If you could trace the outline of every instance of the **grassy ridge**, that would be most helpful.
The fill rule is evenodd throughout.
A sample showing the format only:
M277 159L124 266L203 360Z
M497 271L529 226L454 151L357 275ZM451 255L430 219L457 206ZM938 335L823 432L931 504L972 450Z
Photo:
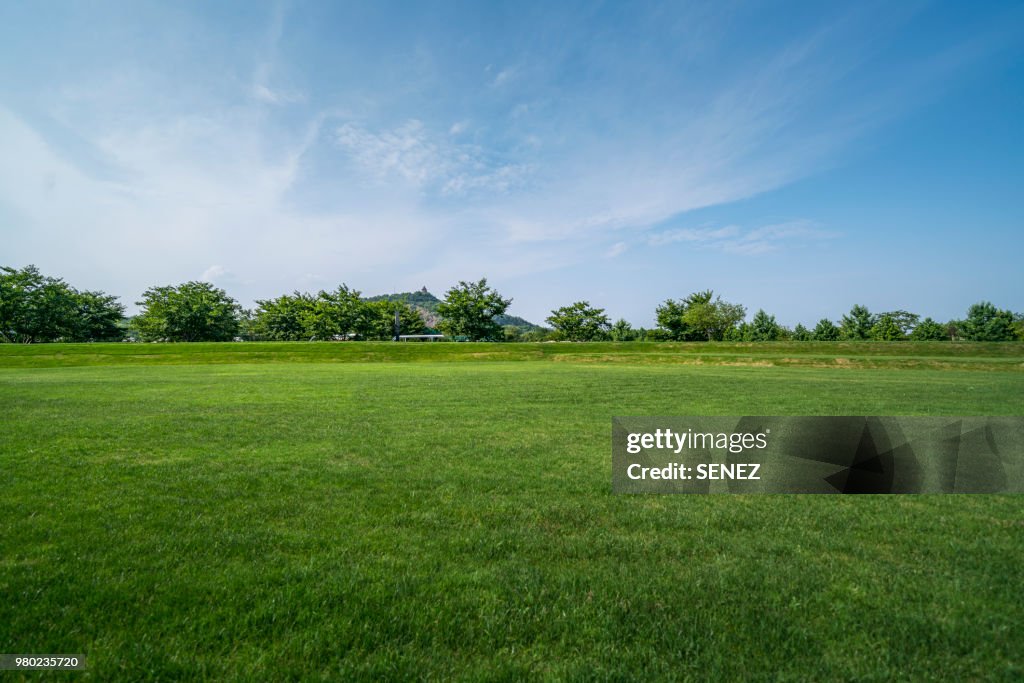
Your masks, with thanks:
M412 343L370 342L328 343L242 342L232 343L150 344L74 344L0 345L0 367L55 367L88 365L301 362L394 362L531 361L595 362L638 364L665 363L688 364L880 368L989 369L1024 372L1024 343L868 342L687 343Z
M365 345L415 362L355 363L358 344L274 345L253 363L237 356L256 345L125 345L113 347L98 366L51 368L81 347L40 347L39 367L0 368L0 652L87 652L91 667L82 680L333 680L386 678L848 680L1020 680L1024 670L1018 637L1024 627L1024 533L1019 496L611 496L608 431L614 414L1015 414L1024 402L1024 383L1009 353L997 371L688 365L669 362L480 362L473 345ZM120 349L159 351L145 364ZM994 360L1004 359L1001 345L975 350ZM276 350L314 355L294 364Z

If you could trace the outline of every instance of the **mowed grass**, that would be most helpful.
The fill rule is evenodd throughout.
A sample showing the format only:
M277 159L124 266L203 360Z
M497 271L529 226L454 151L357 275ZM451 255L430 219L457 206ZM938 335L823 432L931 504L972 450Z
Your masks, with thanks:
M581 363L732 365L907 369L913 368L1024 371L1024 343L876 342L678 343L407 343L318 343L242 342L236 343L152 344L70 344L0 345L0 367L63 367L67 366L295 362L429 362L542 361Z
M756 364L741 345L695 345L676 354L660 346L351 344L272 345L91 345L0 348L0 652L87 653L90 670L60 677L97 680L605 679L860 680L1020 680L1024 673L1024 501L1018 496L613 496L610 492L610 421L614 414L1019 414L1024 403L1024 349L1018 344L908 354L903 344L867 345L843 367ZM792 348L767 344L756 352L766 357L796 357ZM861 359L904 358L879 368ZM828 358L827 347L806 354Z

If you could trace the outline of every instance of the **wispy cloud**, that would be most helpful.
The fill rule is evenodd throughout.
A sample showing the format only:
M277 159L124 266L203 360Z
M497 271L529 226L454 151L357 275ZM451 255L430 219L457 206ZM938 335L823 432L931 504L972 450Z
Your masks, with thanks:
M400 197L343 211L313 211L295 205L291 198L304 155L318 138L315 124L303 138L269 153L259 134L259 122L243 117L176 119L109 132L95 141L103 157L119 169L118 181L100 180L82 172L18 117L0 108L0 144L9 151L18 150L18 174L12 165L0 164L0 203L16 213L22 229L13 233L9 242L25 253L49 254L48 244L58 243L89 258L59 269L70 277L112 276L121 284L100 282L95 285L116 291L140 292L150 285L180 281L199 271L203 280L222 282L226 276L260 284L259 296L292 286L288 273L312 273L329 280L407 258L441 233L427 229L428 222ZM87 228L66 234L64 226L83 225L82 216L87 217ZM238 264L230 274L222 265L208 266L211 260Z
M335 130L335 141L366 174L379 182L402 180L418 188L435 192L441 195L461 195L475 191L502 194L525 182L531 170L531 165L508 163L492 158L479 146L458 143L442 135L432 134L421 120L412 119L395 128L375 132L348 122Z
M742 254L758 254L833 238L839 237L839 232L823 229L812 221L798 220L784 223L773 224L747 229L734 225L715 227L681 228L662 231L651 234L646 241L649 246L663 246L676 243L688 243L696 247Z
M620 241L612 245L605 253L605 258L615 258L620 256L628 250L628 243Z
M300 91L290 88L272 85L272 79L280 64L280 42L284 32L286 17L285 7L283 3L279 2L272 6L272 12L268 26L262 58L256 65L253 74L251 93L252 97L261 103L273 105L282 105L291 104L303 101L304 97Z
M515 66L512 66L502 69L496 73L490 82L490 86L493 88L499 88L516 79L519 73L519 67Z
M299 92L276 89L271 89L263 79L255 81L251 90L253 98L262 103L273 105L282 105L291 104L303 101L303 97Z
M221 265L212 265L203 272L199 279L204 282L215 283L226 280L233 279L233 274Z
M877 5L855 10L809 9L800 21L762 28L760 11L642 6L628 12L573 12L538 3L493 29L495 17L437 7L369 5L358 11L343 3L286 6L273 4L262 23L169 5L128 5L99 17L70 7L68 18L39 15L33 28L39 44L60 45L51 64L12 38L0 99L0 239L10 258L28 262L52 258L54 271L74 277L76 270L109 274L108 289L129 293L159 281L236 278L241 296L266 296L308 282L360 279L364 289L448 284L472 269L493 277L523 278L589 263L607 269L626 267L649 247L679 244L717 252L755 254L819 242L834 234L811 220L764 225L741 213L709 223L686 219L689 211L738 203L841 163L853 142L950 85L945 77L992 58L991 41L934 37L941 50L900 44L875 65L869 62L898 35L906 10ZM148 37L124 46L109 41L112 34ZM820 218L795 204L781 213ZM1001 46L1020 34L1007 28ZM57 243L73 256L53 255ZM161 29L151 39L141 26Z
M739 233L739 227L731 225L719 228L682 228L665 231L652 235L648 240L648 244L652 246L661 246L678 242L692 242L709 244L710 243L720 244L728 240L734 239Z
M381 181L395 175L416 185L422 185L446 176L452 171L453 161L436 143L429 139L421 121L413 119L394 129L376 133L349 123L340 126L335 133L335 141L362 168Z

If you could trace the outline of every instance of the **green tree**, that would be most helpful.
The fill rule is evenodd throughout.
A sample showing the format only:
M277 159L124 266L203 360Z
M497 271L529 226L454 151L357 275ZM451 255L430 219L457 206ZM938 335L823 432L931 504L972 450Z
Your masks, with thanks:
M70 328L68 322L73 315L74 306L71 291L63 281L44 276L35 266L29 265L21 270L4 266L0 272L0 331L7 342L30 343L52 341L67 334Z
M911 340L919 341L942 340L949 340L945 326L928 317L916 325L909 336Z
M688 341L693 339L696 334L685 320L686 306L685 301L679 301L668 299L656 309L656 317L659 328L666 334L667 338L678 341Z
M27 316L25 320L24 337L31 342L49 342L68 339L74 336L77 310L74 290L61 279L45 277L42 286L31 293L28 301Z
M237 337L244 341L254 341L258 340L255 331L255 312L251 309L240 308L238 316L239 329L238 327Z
M315 298L305 293L295 292L291 295L282 295L274 299L256 300L257 307L253 315L252 328L253 335L261 340L282 341L297 341L306 340L313 336L307 329L306 321L312 312Z
M22 269L7 267L0 268L0 334L5 342L15 342L28 343L32 341L28 329L31 325L29 321L34 294L43 286L44 278L35 266L30 265Z
M512 298L506 299L502 298L499 293L488 286L486 278L474 283L462 281L447 291L445 299L437 307L438 313L442 316L441 329L445 334L453 337L462 336L468 337L471 341L500 340L503 336L501 325L494 321L495 317L504 314L512 302Z
M800 323L798 323L792 331L791 338L795 341L810 341L813 337L813 333Z
M870 338L871 330L875 322L875 318L864 305L854 305L849 314L842 317L840 328L841 337L846 340L865 340Z
M774 341L779 339L781 329L774 316L767 314L763 309L759 309L751 321L749 335L751 341Z
M402 301L377 300L372 302L364 302L366 309L365 319L367 324L362 328L362 336L367 339L387 340L393 338L396 312L399 317L399 326L400 334L405 335L423 334L426 330L426 325L423 319L416 310Z
M125 333L121 324L123 319L125 307L117 301L117 297L97 291L75 291L72 296L76 310L69 337L70 341L120 341Z
M735 326L745 317L746 311L743 306L724 301L719 297L711 300L711 289L691 296L687 302L687 310L684 316L684 321L706 341L722 340L726 331Z
M839 340L841 335L840 330L831 320L823 318L817 324L813 332L813 337L815 341L835 341Z
M877 319L870 331L870 338L875 341L895 341L905 339L903 331L895 319L889 313L883 313Z
M961 330L962 338L973 341L1013 341L1016 336L1014 326L1015 320L1014 315L1010 311L997 309L992 303L984 301L973 305L969 309Z
M742 322L741 323L726 330L722 337L723 341L734 342L749 341L751 336L749 323Z
M27 343L61 341L108 341L122 338L120 324L124 310L114 297L100 292L78 291L60 279L45 276L33 265L20 269L6 267L0 268L0 341Z
M223 290L209 283L192 281L176 286L152 287L145 292L141 301L135 302L143 309L133 320L133 326L144 341L160 340L189 342L196 341L230 341L239 333L240 305Z
M745 316L744 306L723 301L720 296L716 298L710 289L694 293L680 301L668 300L656 309L657 324L671 339L679 341L714 340L722 340L730 329L736 326Z
M638 340L652 342L659 342L672 341L673 338L669 332L659 327L651 329L644 328L640 328L637 333Z
M883 316L888 316L899 329L901 338L906 338L918 323L920 316L903 310L898 310L881 313L875 323Z
M632 327L630 323L624 319L621 318L612 325L609 333L611 340L619 342L636 340L637 333Z
M603 309L591 307L588 301L579 301L552 311L551 315L545 320L554 328L557 338L570 341L593 341L606 338L611 326L610 322Z
M538 342L549 341L552 331L546 328L535 327L535 328L529 330L522 334L521 341L530 342Z
M358 290L351 289L346 284L342 284L335 290L330 292L321 290L301 318L306 331L310 337L319 340L330 340L336 337L354 338L363 337L372 332L373 326L370 320L370 313Z

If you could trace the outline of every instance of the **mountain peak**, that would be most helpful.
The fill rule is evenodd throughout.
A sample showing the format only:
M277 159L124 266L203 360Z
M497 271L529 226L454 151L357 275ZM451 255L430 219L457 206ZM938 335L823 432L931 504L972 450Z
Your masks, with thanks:
M364 298L368 301L401 301L419 311L428 327L436 329L441 319L437 312L437 307L442 301L434 295L425 286L414 292L404 292L378 295ZM495 317L495 321L502 325L511 325L524 330L539 329L537 325L517 316L502 315Z

